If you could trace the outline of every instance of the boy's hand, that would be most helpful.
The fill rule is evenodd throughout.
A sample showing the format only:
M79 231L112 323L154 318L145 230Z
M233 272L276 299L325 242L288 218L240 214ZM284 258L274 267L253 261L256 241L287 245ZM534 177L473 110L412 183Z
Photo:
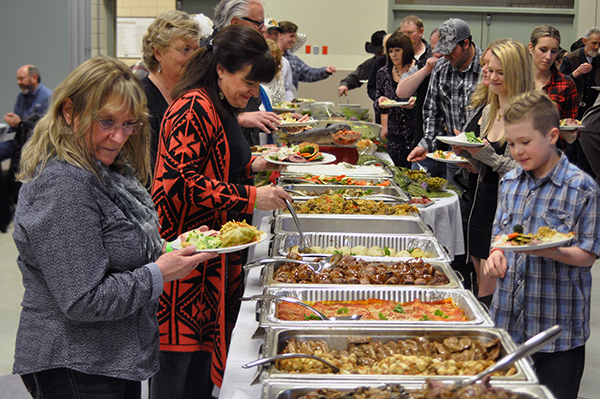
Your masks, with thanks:
M507 261L502 251L496 250L491 253L487 259L484 265L484 274L489 277L500 278L506 277L505 276L507 268Z

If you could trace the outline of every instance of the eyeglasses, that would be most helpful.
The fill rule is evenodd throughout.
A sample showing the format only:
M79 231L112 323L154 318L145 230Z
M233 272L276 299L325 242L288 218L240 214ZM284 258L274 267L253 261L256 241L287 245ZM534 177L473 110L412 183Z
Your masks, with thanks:
M176 50L180 52L182 55L187 56L191 55L192 54L199 49L197 48L191 49L186 47L184 48L183 49L167 45L166 47L168 47Z
M106 120L96 117L96 119L101 130L108 132L112 134L116 132L121 127L123 134L129 136L137 133L142 124L138 122L126 123L122 125L117 124L111 120Z
M259 30L264 26L264 20L262 21L257 21L247 17L242 17L241 19L246 21L249 22L254 23L252 24L256 25Z

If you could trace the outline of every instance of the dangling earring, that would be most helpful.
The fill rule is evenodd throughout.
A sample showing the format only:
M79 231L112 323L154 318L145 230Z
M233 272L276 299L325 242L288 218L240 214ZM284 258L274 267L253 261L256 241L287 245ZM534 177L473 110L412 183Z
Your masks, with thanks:
M224 95L222 91L219 91L219 97L222 101L224 99Z
M160 63L159 64L158 69L158 73L162 73L162 67Z

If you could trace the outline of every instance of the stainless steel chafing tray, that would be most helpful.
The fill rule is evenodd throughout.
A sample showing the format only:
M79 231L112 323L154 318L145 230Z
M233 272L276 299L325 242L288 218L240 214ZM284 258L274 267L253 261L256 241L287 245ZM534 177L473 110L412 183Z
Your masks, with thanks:
M286 259L281 259L274 263L266 264L261 270L260 282L262 287L293 288L311 288L324 289L340 287L340 286L347 287L347 285L333 284L312 284L308 283L296 284L279 282L274 280L274 276L280 265L286 263ZM449 289L463 288L462 284L456 273L452 269L448 263L441 261L427 260L426 262L432 265L447 276L449 280L448 284L442 285L421 286L407 285L360 285L358 286L371 289L388 290L391 288L406 287L423 287ZM377 263L392 264L399 260L394 261L389 259L384 261L377 261Z
M410 199L402 190L396 186L348 186L340 187L340 185L328 184L324 185L306 184L282 184L286 189L291 190L290 194L294 200L304 200L317 197L323 194L331 194L336 191L341 190L356 190L370 193L365 195L370 195L376 197L370 198L388 202L399 201L407 201ZM343 194L342 195L344 198L359 198L361 197L353 197ZM381 197L377 197L377 195L382 195L389 196L392 198ZM300 195L292 191L304 193L307 195Z
M291 338L301 341L324 341L331 350L341 350L348 347L348 337L370 337L372 342L379 341L383 343L420 337L425 337L431 341L441 341L450 337L461 337L465 336L485 342L489 342L497 338L500 338L500 357L516 349L516 345L504 330L493 328L455 328L451 329L437 328L365 328L364 326L351 329L313 328L305 327L283 328L274 328L267 331L263 348L259 357L268 357L280 354ZM351 381L359 385L364 381L377 381L381 383L411 381L418 384L423 382L426 378L439 381L457 382L470 376L450 375L359 374L301 374L289 373L278 370L273 363L262 366L260 378L264 381L277 382L289 380L295 384L313 381L315 386L319 384ZM517 371L514 375L493 377L490 381L504 385L530 383L538 383L537 377L526 359L521 359L513 365Z
M343 320L331 321L327 320L291 321L278 319L278 309L280 301L269 299L260 300L257 304L257 317L261 327L286 326L302 326L309 324L322 328L331 327L338 327L347 328L357 326L370 326L375 327L393 325L400 327L410 326L415 327L431 326L444 327L488 326L494 325L489 315L471 292L467 290L457 289L406 287L388 288L384 290L366 286L351 285L320 287L301 287L268 287L264 289L264 294L269 295L292 297L304 301L353 301L371 298L401 302L410 302L416 299L426 302L444 300L450 298L456 306L463 310L469 320L461 322L449 321L436 321L432 320L422 321L360 320Z
M417 235L433 235L433 231L420 217L404 216L353 215L327 215L305 214L298 214L298 218L303 232L326 232L349 233L388 234ZM290 214L284 213L278 213L275 218L273 227L275 234L296 233L297 229L293 219Z
M341 163L336 165L309 165L301 164L289 166L284 169L280 172L282 177L301 177L310 174L314 175L337 176L343 175L355 179L384 179L386 180L394 176L389 168L378 166L352 165L344 163Z
M397 251L419 248L431 256L423 259L442 261L450 261L448 253L446 249L440 245L437 239L431 236L387 235L377 234L343 233L313 233L304 233L305 240L308 246L317 246L322 248L333 247L337 248L361 246L368 248L374 247L387 248L391 248ZM300 244L300 237L298 233L275 234L272 244L271 256L286 256L289 252L289 248ZM385 261L389 261L392 257L373 257L362 254L355 254L361 258Z
M384 383L372 382L359 383L353 382L335 382L313 381L289 381L285 382L279 381L264 381L262 391L262 399L297 399L320 388L324 388L337 390L341 392L346 392L359 387L381 387ZM555 399L554 395L550 392L548 388L542 385L524 383L512 384L504 384L496 382L492 382L492 386L497 387L501 387L519 395L517 399ZM423 383L407 382L401 382L402 387L409 392L423 387Z

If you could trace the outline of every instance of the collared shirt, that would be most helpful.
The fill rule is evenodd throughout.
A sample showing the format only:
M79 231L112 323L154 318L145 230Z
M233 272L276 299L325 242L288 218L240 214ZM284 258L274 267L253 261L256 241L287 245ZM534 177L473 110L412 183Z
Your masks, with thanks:
M14 113L18 115L22 120L34 113L43 116L46 112L49 106L52 94L52 91L40 83L37 88L33 93L27 94L20 92L14 107Z
M559 71L553 68L551 71L551 77L548 83L543 87L543 91L557 104L561 119L568 118L577 118L578 110L577 89L572 78L559 72Z
M517 344L521 344L536 334L557 324L563 326L563 333L556 341L542 349L542 352L566 351L584 345L590 334L591 267L571 266L546 258L509 251L505 251L508 267L505 278L498 278L490 313L497 327L505 329ZM592 178L570 163L563 153L556 167L545 178L537 179L519 167L507 173L500 181L498 206L492 235L512 233L514 225L521 224L526 233L536 233L539 227L547 226L562 233L575 232L576 236L569 245L600 256L599 188Z
M315 68L310 67L305 63L297 56L293 54L287 49L284 55L289 62L291 67L292 73L293 84L297 89L300 81L305 82L313 82L323 80L329 77L331 75L326 71L327 67Z
M475 46L475 54L468 66L462 71L452 65L445 59L440 59L436 64L432 73L423 108L423 118L424 128L423 137L419 144L430 152L435 151L435 137L443 133L445 127L447 132L453 134L453 129L462 129L467 117L467 107L470 102L470 97L476 87L481 69L480 60L483 50Z

